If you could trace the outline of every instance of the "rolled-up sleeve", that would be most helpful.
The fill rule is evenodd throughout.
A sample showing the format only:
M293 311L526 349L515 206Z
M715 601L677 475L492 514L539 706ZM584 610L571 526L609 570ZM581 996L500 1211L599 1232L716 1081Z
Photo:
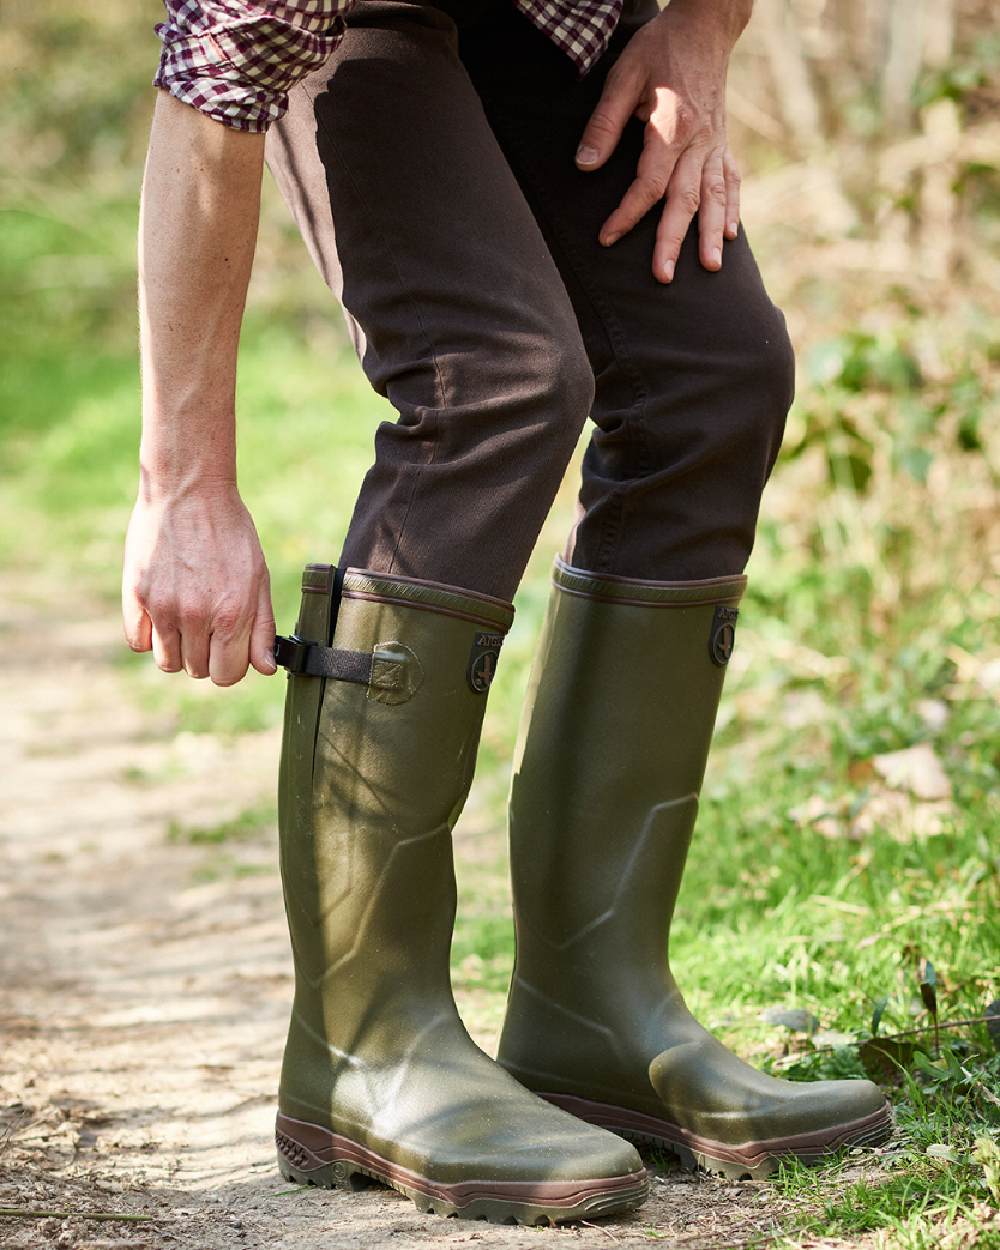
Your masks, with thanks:
M155 28L164 45L154 84L225 126L253 133L263 132L286 112L288 91L301 78L324 63L337 46L344 32L344 19L356 0L288 0L284 3L237 3L233 0L164 0L168 19Z

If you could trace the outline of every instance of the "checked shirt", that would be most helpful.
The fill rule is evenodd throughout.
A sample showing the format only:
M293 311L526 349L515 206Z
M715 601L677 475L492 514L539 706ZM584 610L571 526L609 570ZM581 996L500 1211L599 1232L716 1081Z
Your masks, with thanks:
M154 84L210 117L230 127L249 132L263 132L286 112L288 91L297 81L324 63L344 35L345 18L357 0L259 0L241 3L236 0L164 0L168 19L155 28L164 45ZM512 0L516 7L559 47L584 74L605 50L621 16L623 0Z

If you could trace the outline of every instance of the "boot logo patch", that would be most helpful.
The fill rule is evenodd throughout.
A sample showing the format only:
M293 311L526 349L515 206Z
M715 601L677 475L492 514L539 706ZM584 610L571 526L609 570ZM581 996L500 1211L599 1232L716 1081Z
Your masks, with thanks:
M717 606L713 616L709 640L709 652L713 663L720 667L726 667L730 658L735 644L735 625L738 615L738 609L729 607Z
M495 673L501 645L504 635L497 633L478 632L475 636L470 655L467 671L468 682L472 690L477 693L486 693L492 682Z

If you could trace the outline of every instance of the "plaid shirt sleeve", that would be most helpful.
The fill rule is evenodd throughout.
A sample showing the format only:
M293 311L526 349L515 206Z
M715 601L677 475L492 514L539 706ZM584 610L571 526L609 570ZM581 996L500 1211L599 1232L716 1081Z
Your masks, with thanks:
M251 133L262 133L287 110L287 92L303 76L322 65L336 47L344 32L344 17L356 0L261 0L255 3L238 0L163 0L168 19L155 28L164 45L154 85L226 126Z
M623 0L515 0L516 7L540 30L571 59L581 74L586 73L604 53L622 15Z

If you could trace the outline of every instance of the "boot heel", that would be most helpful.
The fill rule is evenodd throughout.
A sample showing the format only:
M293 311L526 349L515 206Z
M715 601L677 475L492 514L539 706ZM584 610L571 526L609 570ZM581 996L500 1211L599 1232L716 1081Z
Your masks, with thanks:
M331 1189L335 1188L353 1191L367 1187L370 1182L359 1163L351 1160L323 1158L312 1149L286 1131L278 1128L275 1135L279 1173L284 1179L293 1183ZM315 1131L326 1132L317 1126L305 1126Z
M353 1192L368 1188L372 1182L355 1164L340 1160L318 1166L302 1166L291 1161L279 1145L277 1153L278 1170L283 1179L292 1183L330 1189L339 1189Z

